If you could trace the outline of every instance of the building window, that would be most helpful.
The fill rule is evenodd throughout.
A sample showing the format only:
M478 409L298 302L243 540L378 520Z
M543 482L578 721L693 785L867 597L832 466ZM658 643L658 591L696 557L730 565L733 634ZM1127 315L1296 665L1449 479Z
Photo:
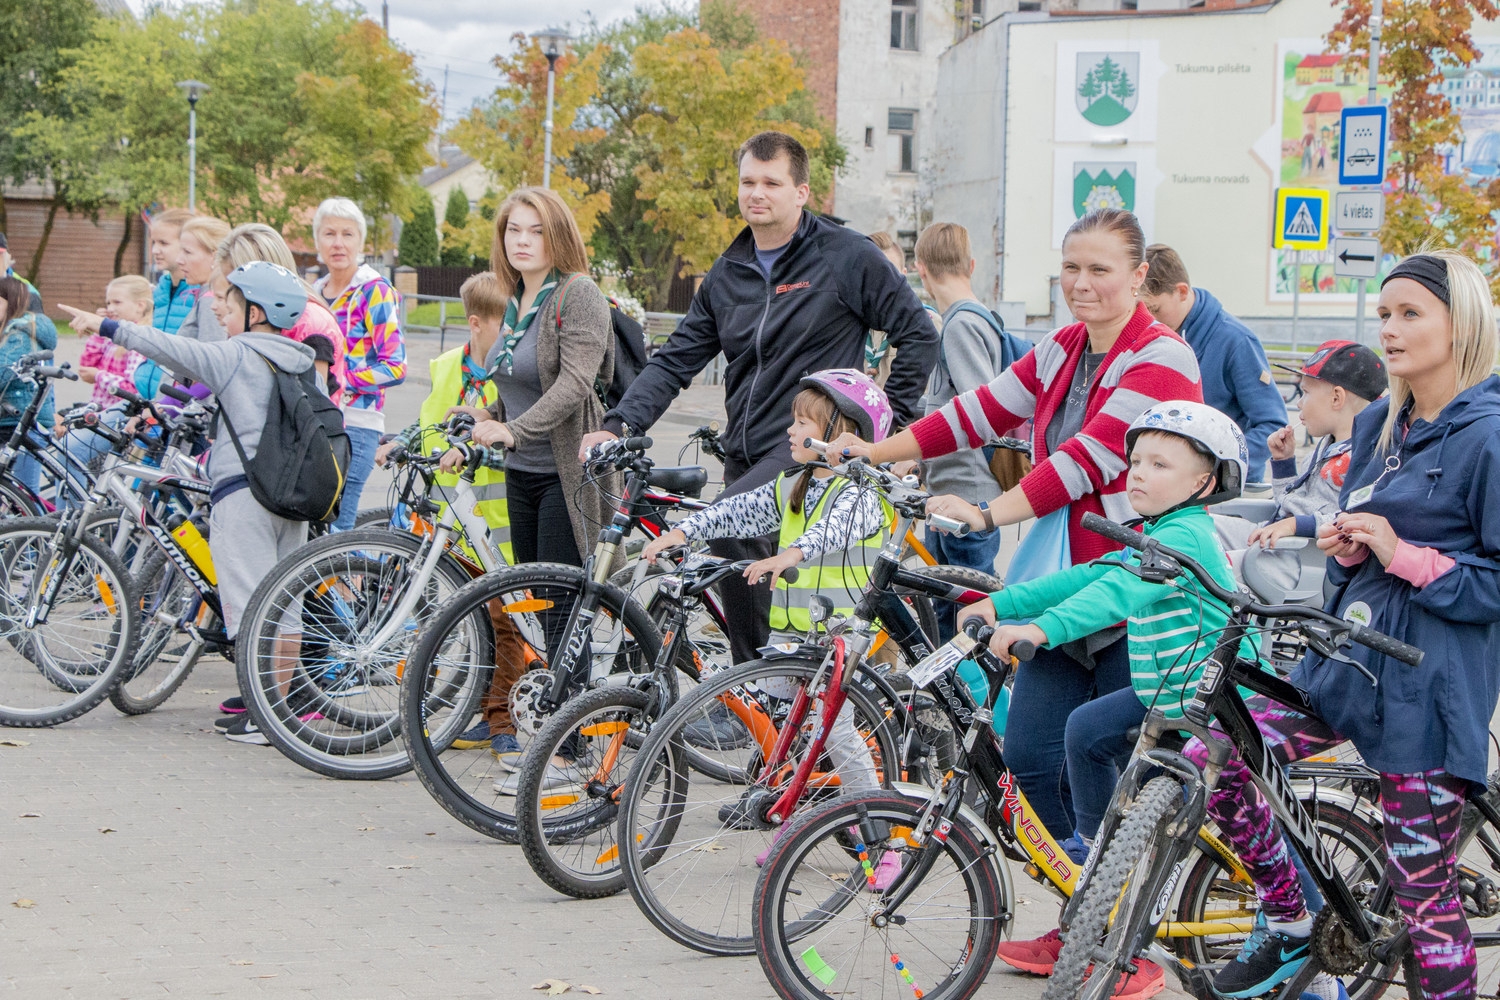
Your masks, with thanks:
M918 0L891 0L891 48L914 51L918 49Z
M908 173L916 172L917 155L916 144L916 127L917 111L909 109L889 109L888 114L888 134L891 152L891 170L895 172Z
M961 39L981 29L985 22L985 0L959 0L957 7L958 15L958 37Z
M874 149L874 131L873 127L866 127L864 131L864 145L866 149Z
M1021 12L1039 12L1042 8L1042 4L1041 0L1019 0L1017 9Z

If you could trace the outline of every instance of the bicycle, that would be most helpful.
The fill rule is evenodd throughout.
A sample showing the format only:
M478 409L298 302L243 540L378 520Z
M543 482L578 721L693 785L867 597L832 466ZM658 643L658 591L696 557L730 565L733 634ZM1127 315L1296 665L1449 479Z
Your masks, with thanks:
M78 378L69 364L51 366L54 355L50 349L26 354L9 367L19 377L37 387L27 405L18 414L10 404L4 404L7 416L16 416L16 422L0 451L0 515L7 517L44 516L53 512L58 506L82 502L85 490L78 484L88 481L88 471L67 454L52 447L49 441L36 431L37 418L50 392L49 383L58 379L74 381ZM41 467L43 489L38 493L15 477L14 470L17 461L24 453ZM49 484L56 503L45 500Z
M662 561L681 555L684 563L656 580L661 609L662 644L650 674L626 675L622 684L609 684L571 699L554 713L528 745L514 779L519 843L532 870L551 888L576 898L601 898L624 889L614 828L623 784L647 731L671 705L675 693L674 674L684 652L697 661L700 657L688 626L710 588L725 578L744 571L752 561L728 562L714 558L694 562L685 549L661 554Z
M1181 719L1170 721L1152 708L1102 824L1084 884L1063 909L1064 942L1046 997L1107 997L1117 979L1145 949L1163 915L1158 901L1173 890L1184 853L1183 830L1203 821L1207 800L1232 752L1237 751L1281 823L1290 844L1304 860L1326 903L1313 924L1311 957L1281 992L1296 997L1320 970L1374 982L1382 989L1396 966L1403 966L1413 997L1422 995L1406 929L1394 916L1394 897L1383 872L1383 851L1376 864L1349 877L1334 864L1282 768L1277 764L1238 690L1239 686L1311 716L1311 707L1290 683L1237 659L1237 648L1257 617L1298 633L1315 651L1329 657L1355 642L1409 666L1420 665L1423 651L1353 622L1301 605L1261 605L1248 593L1227 591L1190 557L1095 515L1086 515L1082 526L1141 553L1137 569L1143 579L1164 583L1186 574L1232 611ZM1496 804L1489 795L1472 802L1465 820L1465 844L1484 826L1487 839L1483 845L1493 868L1500 859L1495 847ZM1212 982L1203 967L1172 963L1179 977L1195 996L1211 996ZM1207 749L1207 766L1201 769L1179 751L1180 730L1200 739ZM1476 945L1500 944L1500 934L1476 935ZM1487 897L1482 909L1493 914L1500 906ZM1372 684L1376 676L1360 667Z
M959 523L925 515L926 495L907 480L861 462L833 468L864 487L878 489L898 519L870 569L868 585L849 619L833 623L825 642L790 642L762 649L764 658L706 678L651 729L625 787L617 835L627 887L644 914L663 933L687 947L716 955L745 955L755 951L749 913L754 869L749 862L763 852L775 830L814 802L836 793L852 772L847 765L822 760L846 699L854 703L853 719L844 719L865 746L877 783L890 788L903 779L936 780L955 760L954 734L930 697L896 690L901 679L870 663L870 656L892 643L908 664L921 662L936 645L935 625L923 626L909 598L974 603L1001 586L993 576L958 567L911 569L901 564L904 542L914 523L924 519L959 534L968 529ZM811 618L824 622L833 604L818 595L810 603ZM728 709L735 726L716 724L713 714ZM840 750L846 764L853 760L868 781L867 764ZM702 757L715 758L715 768L701 767Z
M962 633L911 672L913 686L928 689L961 738L963 757L932 789L919 795L878 793L842 797L805 815L772 849L756 889L754 911L756 951L770 983L782 999L823 997L837 981L841 997L881 996L916 985L930 998L969 997L985 982L1000 936L1008 936L1016 896L1007 861L1023 864L1025 874L1065 899L1075 893L1083 867L1072 860L1033 811L1006 765L1002 747L991 731L995 698L1012 665L995 659L987 647L990 630L971 620ZM1192 861L1183 863L1183 890L1173 917L1157 934L1189 962L1208 943L1233 950L1251 929L1253 915L1236 896L1249 882L1244 866L1212 831L1199 825L1191 834ZM1381 837L1347 796L1304 788L1304 797L1316 806L1319 827L1344 864L1360 871L1379 864ZM984 671L988 696L981 704L967 685L953 682L951 671L962 660L972 660ZM868 874L881 862L900 869L899 877L874 892ZM1325 765L1325 774L1347 777L1357 773L1342 765ZM1035 653L1028 643L1012 648L1020 661ZM1235 908L1215 908L1217 899L1228 896Z
M318 538L278 563L259 585L246 606L235 658L238 682L258 728L292 762L328 777L374 780L405 773L412 765L401 735L398 686L411 651L422 631L470 580L506 567L505 559L489 537L487 523L478 511L475 478L488 453L467 443L472 420L462 415L432 429L442 434L447 446L426 457L396 446L386 460L397 470L396 506L405 511L412 530L366 527ZM448 447L460 450L465 460L456 485L445 488L435 482L441 456ZM444 690L459 701L473 697L477 674L465 672L446 679ZM477 634L461 630L459 641L471 645Z
M418 777L437 802L460 822L488 836L514 843L518 835L513 798L500 795L493 786L510 772L485 749L455 750L451 744L483 708L496 706L491 691L497 669L516 674L507 700L510 716L521 737L536 736L549 715L572 697L616 672L644 673L657 659L662 639L649 613L610 580L611 565L629 534L639 526L652 535L662 530L661 514L672 509L698 510L708 505L694 496L708 481L702 467L660 468L646 457L651 438L633 438L606 444L588 464L591 475L619 466L628 472L618 507L583 567L541 563L517 566L478 578L456 594L423 633L409 657L401 692L401 731ZM662 681L675 686L680 675L694 676L698 666L689 654ZM456 687L455 677L473 678L475 682Z

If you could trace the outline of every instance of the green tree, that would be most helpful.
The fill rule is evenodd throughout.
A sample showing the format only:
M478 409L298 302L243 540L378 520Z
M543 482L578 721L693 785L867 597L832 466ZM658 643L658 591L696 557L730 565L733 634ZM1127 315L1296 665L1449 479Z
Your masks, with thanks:
M446 266L470 266L475 256L467 248L462 235L467 227L470 214L469 196L456 184L449 192L445 206L443 226L443 244L441 258L441 263Z
M1080 83L1078 89L1079 95L1087 101L1091 102L1101 94L1101 88L1095 78L1094 70L1090 69Z
M1110 90L1120 72L1120 67L1106 54L1094 71L1098 82L1106 93Z
M35 179L51 184L52 196L41 240L24 272L34 281L59 210L94 209L97 205L86 159L58 159L61 150L56 143L44 144L15 127L30 117L55 118L65 113L65 98L58 84L75 59L76 50L89 36L94 24L101 19L94 0L0 0L0 123L0 181L16 184ZM0 197L0 232L7 228L4 200Z
M652 202L645 220L675 235L674 249L688 270L705 272L742 227L737 207L738 169L734 155L749 131L759 127L777 127L796 137L816 156L824 140L816 129L772 114L802 88L803 78L786 46L778 41L760 41L739 52L724 53L714 47L707 33L687 28L668 36L663 42L643 44L635 53L638 70L648 83L648 94L656 110L638 117L635 131L658 151L656 161L639 164L635 171L640 184L636 197ZM814 172L813 198L823 196L832 171Z
M1481 56L1470 32L1475 18L1494 20L1500 13L1496 0L1385 0L1379 77L1393 88L1389 106L1390 145L1386 178L1386 219L1380 234L1385 251L1405 255L1434 244L1461 249L1477 258L1490 275L1492 287L1500 294L1496 216L1500 213L1500 181L1484 182L1465 171L1444 174L1444 150L1458 147L1463 139L1461 120L1441 89L1445 71L1469 66ZM1326 38L1331 50L1346 52L1345 66L1368 68L1370 0L1349 0L1338 23Z
M1122 69L1117 78L1111 90L1113 96L1122 103L1135 93L1135 89L1130 80L1128 73Z
M411 201L410 215L404 221L398 244L398 259L402 266L433 266L439 264L439 246L435 210L431 200L424 191L419 194L414 192Z

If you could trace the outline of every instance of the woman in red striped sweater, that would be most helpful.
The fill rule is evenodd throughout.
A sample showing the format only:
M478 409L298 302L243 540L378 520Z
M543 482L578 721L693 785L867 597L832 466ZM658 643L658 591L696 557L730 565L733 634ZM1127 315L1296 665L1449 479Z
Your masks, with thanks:
M1081 321L1053 332L988 385L961 396L883 443L867 444L846 435L834 443L848 456L866 456L873 462L927 459L988 444L1032 418L1034 468L1013 490L977 507L953 495L932 498L928 511L967 521L976 531L1017 523L1068 507L1070 552L1076 565L1117 547L1080 526L1081 515L1091 511L1118 521L1135 516L1127 501L1125 432L1132 420L1158 401L1202 399L1198 364L1192 351L1178 335L1154 319L1137 297L1147 272L1144 235L1133 213L1105 208L1077 220L1064 237L1061 283L1070 312ZM1124 623L1078 642L1042 651L1016 673L1006 730L1006 759L1038 819L1059 839L1075 829L1069 796L1064 794L1064 729L1071 710L1096 697L1130 685ZM1055 932L1035 942L1007 942L999 957L1024 970L1048 975L1060 946ZM1116 996L1147 997L1162 989L1162 971L1146 964Z

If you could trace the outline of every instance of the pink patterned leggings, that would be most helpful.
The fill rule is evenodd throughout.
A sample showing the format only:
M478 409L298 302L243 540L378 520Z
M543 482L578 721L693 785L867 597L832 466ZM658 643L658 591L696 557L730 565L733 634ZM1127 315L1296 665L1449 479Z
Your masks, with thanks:
M1475 995L1477 974L1475 952L1457 888L1456 851L1468 782L1438 770L1408 774L1381 773L1380 784L1387 874L1414 945L1427 1000L1442 1000ZM1306 915L1302 892L1287 843L1267 801L1249 777L1249 772L1237 753L1231 757L1206 808L1250 872L1264 913L1272 920L1293 921ZM1250 711L1277 760L1283 765L1328 750L1343 740L1325 724L1261 697L1249 701ZM1201 767L1207 762L1207 748L1196 738L1188 744L1184 754Z

